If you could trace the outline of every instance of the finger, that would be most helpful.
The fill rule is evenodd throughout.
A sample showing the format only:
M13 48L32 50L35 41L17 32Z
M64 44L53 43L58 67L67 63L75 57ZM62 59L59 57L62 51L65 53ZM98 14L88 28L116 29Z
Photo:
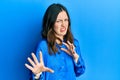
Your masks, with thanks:
M70 47L72 44L72 42L71 44L68 40L67 42Z
M75 47L73 43L72 44L74 50L75 48Z
M35 63L38 64L38 62L37 58L33 52L32 54L31 54L33 58Z
M63 43L69 50L69 45L67 43L63 42Z
M51 69L47 67L45 67L45 71L47 71L53 73L54 73L54 70Z
M69 43L70 49L74 50L75 47L74 47L73 43L71 43L68 41L67 40L68 45Z
M31 64L34 68L35 64L32 60L32 59L28 57L29 58L27 58L30 64Z
M61 50L62 50L70 55L71 55L70 51L64 48L61 48Z
M33 71L33 67L29 66L31 65L26 64L25 65L29 70Z
M40 63L43 63L42 53L41 50L39 54L40 58Z
M75 51L75 47L73 43L71 44L72 46L72 52L74 55Z

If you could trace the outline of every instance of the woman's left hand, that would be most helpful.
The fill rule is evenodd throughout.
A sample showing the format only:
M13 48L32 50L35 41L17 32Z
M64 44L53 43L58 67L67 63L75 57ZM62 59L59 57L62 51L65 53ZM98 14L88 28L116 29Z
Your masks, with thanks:
M76 63L77 63L79 57L80 56L76 53L74 44L69 42L68 40L67 43L63 42L63 43L67 48L68 49L62 48L60 49L66 52L66 53L73 57Z

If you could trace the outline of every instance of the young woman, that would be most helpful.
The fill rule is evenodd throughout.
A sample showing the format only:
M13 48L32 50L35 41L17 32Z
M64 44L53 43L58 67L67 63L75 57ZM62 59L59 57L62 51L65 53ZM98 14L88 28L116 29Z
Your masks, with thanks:
M84 61L83 61L80 50L79 42L75 39L74 38L71 32L70 25L71 25L70 18L70 17L67 10L63 5L59 4L53 4L49 6L46 11L43 19L43 23L42 28L43 26L42 33L42 39L39 44L37 49L36 56L33 52L32 54L33 60L28 57L28 61L29 61L31 65L25 64L26 67L30 70L31 70L34 75L33 76L33 80L76 80L76 76L77 77L84 73L85 69Z

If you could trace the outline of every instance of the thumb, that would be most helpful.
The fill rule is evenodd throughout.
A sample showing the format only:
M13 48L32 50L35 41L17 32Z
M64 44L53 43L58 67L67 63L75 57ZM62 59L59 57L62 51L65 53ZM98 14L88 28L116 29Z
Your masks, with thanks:
M47 71L53 73L54 73L54 70L51 69L47 67L45 67L45 71Z

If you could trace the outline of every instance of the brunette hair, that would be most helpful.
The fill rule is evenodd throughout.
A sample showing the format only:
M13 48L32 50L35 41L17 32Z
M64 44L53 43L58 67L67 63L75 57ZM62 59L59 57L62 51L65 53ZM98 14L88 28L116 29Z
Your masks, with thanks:
M52 28L54 28L54 24L56 20L58 15L61 11L65 11L67 14L69 23L67 32L65 36L64 37L64 41L66 42L67 41L71 41L69 42L73 43L73 36L71 32L70 25L71 25L70 18L70 17L67 10L64 6L60 4L55 4L55 3L51 5L47 8L47 9L43 18L43 22L42 27L43 28L42 31L42 38L46 39L47 41L49 54L55 54L58 50L56 46L56 40L55 42L56 39L60 40L60 41L62 45L62 41L58 38L56 37L54 33L54 29Z

